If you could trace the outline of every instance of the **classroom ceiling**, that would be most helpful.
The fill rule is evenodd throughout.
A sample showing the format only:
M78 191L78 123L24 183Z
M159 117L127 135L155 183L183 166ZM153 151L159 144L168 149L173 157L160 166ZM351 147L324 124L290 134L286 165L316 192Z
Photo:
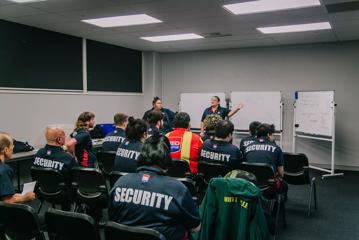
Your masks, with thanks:
M326 5L359 1L347 0L321 0L322 6L301 9L245 15L234 15L224 9L222 4L245 2L250 0L51 0L22 4L15 3L7 0L0 0L0 19L6 20L40 28L131 48L146 51L171 52L215 49L286 45L297 44L347 41L359 39L359 10L346 9L332 5L334 12L328 13ZM164 22L146 25L108 28L101 28L81 22L82 19L116 16L120 15L141 14L147 14ZM319 31L296 33L289 33L265 35L255 29L259 27L317 22L327 21L331 23L332 29ZM140 39L140 37L173 34L188 33L191 32L196 33L206 37L203 39L153 43Z

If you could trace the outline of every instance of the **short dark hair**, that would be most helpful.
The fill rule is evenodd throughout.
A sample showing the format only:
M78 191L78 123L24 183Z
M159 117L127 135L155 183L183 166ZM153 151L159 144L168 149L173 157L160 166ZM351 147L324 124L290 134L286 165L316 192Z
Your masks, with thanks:
M115 125L121 125L125 123L127 121L128 117L126 114L120 113L116 113L114 116L114 121Z
M215 137L223 139L227 137L231 134L233 134L234 128L234 126L232 122L228 120L221 120L217 125L215 129Z
M275 132L275 128L274 124L270 125L271 124L262 123L264 124L260 124L257 128L257 137L267 137L269 133L269 135L270 135L274 133Z
M188 128L189 126L190 121L190 117L188 113L182 112L178 112L175 116L173 122L173 124L175 128Z
M172 161L170 153L170 147L171 149L170 143L167 137L160 134L154 134L146 140L142 147L140 155L138 161L138 167L143 166L158 166L164 170L168 169Z
M160 98L156 96L156 98L155 96L152 102L152 106L153 105L159 100L163 101L160 99L162 98Z
M140 119L134 119L133 117L129 117L129 122L127 126L125 131L126 137L129 140L140 140L143 136L144 133L147 132L147 128L148 128L147 124L144 120Z
M11 143L11 136L10 138L9 134L2 132L0 132L0 154L4 154L3 153L6 147L10 147Z
M162 120L163 118L163 113L159 111L154 110L150 112L149 113L147 119L148 123L151 125L153 125L157 123L157 122Z
M250 133L252 136L256 136L256 132L259 125L260 125L262 124L258 121L254 121L250 123L249 128Z
M212 96L217 99L218 102L220 102L220 98L217 96Z

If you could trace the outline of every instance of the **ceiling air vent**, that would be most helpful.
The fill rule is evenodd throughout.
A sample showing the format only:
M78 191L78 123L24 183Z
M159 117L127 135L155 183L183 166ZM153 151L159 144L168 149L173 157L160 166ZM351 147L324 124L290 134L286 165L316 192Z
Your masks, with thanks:
M232 36L232 34L228 34L217 32L213 32L215 33L207 33L201 34L206 38L220 38Z

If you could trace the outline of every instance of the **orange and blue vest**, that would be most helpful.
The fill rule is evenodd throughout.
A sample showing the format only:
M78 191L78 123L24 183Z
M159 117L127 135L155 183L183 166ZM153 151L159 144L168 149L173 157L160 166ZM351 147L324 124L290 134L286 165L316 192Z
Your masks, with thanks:
M183 128L176 128L171 132L166 135L170 141L171 147L171 159L179 159L183 160L188 161L190 168L191 174L196 174L198 170L198 163L200 156L200 151L202 147L203 142L199 135L195 134L188 130Z

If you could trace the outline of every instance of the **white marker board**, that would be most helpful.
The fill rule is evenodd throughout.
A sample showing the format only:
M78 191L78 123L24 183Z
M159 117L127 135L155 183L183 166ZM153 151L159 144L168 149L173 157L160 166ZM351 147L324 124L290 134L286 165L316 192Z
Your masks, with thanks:
M219 97L221 101L220 102L221 106L226 107L226 104L225 93L181 93L180 98L179 109L181 112L185 112L189 114L191 118L191 128L200 129L201 122L201 118L203 113L206 108L210 107L210 103L212 95L213 96L217 96Z
M301 132L307 134L329 136L333 136L334 127L333 125L335 109L334 95L334 91L297 91L295 94L295 132Z
M241 91L239 92L231 92L231 101L232 107L236 107L239 103L243 103L244 107L236 114L230 119L234 124L236 130L245 131L249 131L249 124L254 121L258 121L263 123L274 124L277 132L282 130L282 106L281 91Z

